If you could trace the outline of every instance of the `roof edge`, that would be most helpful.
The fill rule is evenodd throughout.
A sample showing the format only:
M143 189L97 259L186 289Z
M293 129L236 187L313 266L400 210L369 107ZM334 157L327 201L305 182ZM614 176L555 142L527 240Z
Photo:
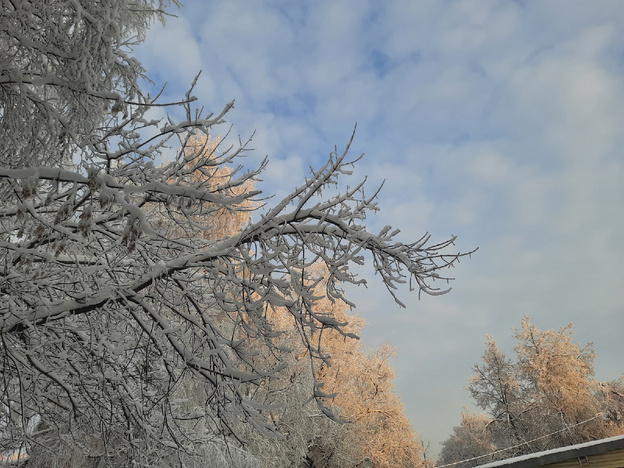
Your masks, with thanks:
M507 468L529 468L547 465L579 457L596 455L619 449L624 449L624 435L621 435L612 437L584 443L570 446L566 446L541 452L537 452L522 456L501 460L478 466L477 468L493 468L505 466Z

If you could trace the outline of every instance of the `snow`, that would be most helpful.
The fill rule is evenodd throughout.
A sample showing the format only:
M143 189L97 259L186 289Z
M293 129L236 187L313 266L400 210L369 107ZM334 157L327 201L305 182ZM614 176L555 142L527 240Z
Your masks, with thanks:
M553 459L556 458L556 461L562 461L566 459L576 458L590 453L592 448L596 448L598 453L616 449L624 448L624 435L614 436L614 437L568 446L562 447L546 451L537 452L521 456L497 461L482 465L478 468L493 468L511 465L519 465L530 464L532 466L542 466L547 464L554 463Z

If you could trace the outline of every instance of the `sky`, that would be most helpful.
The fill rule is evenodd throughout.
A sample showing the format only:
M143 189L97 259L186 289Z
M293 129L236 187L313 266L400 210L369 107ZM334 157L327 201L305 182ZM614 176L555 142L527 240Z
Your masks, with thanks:
M351 185L366 177L370 193L385 181L379 200L380 212L366 221L373 232L388 224L401 229L400 241L416 240L427 231L440 241L457 235L454 251L480 250L453 269L453 291L442 297L421 297L406 290L399 292L405 308L396 305L368 268L360 271L370 280L367 288L349 289L349 296L368 323L361 337L370 348L388 342L396 347L396 386L414 428L429 445L433 458L460 420L463 406L475 411L466 388L473 366L481 361L487 333L493 335L507 355L513 355L513 332L525 314L541 329L558 329L572 322L577 344L595 343L597 380L617 380L624 372L624 215L624 132L624 10L620 1L550 0L536 1L354 0L187 0L164 25L155 24L135 53L156 85L167 83L163 99L176 100L183 96L198 71L203 70L193 93L206 110L217 112L234 99L236 107L227 115L234 135L254 138L245 164L254 167L267 155L270 162L259 188L278 199L303 182L309 167L319 167L334 149L343 150L358 123L351 154L366 153L353 173Z

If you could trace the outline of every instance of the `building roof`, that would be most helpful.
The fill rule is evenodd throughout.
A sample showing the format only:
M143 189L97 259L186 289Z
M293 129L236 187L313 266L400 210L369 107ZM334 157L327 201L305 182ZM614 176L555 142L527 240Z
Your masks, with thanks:
M25 462L29 457L29 456L24 449L17 449L13 451L6 453L0 453L0 466L5 466L14 465Z
M571 459L596 455L615 450L624 449L624 435L612 437L570 446L562 447L546 451L538 452L494 462L478 466L477 468L494 468L498 467L513 468L530 468L548 465Z

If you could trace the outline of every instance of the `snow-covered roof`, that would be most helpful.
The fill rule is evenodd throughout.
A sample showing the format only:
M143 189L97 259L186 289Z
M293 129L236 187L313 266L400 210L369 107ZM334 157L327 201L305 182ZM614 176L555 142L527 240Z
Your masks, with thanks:
M513 468L527 468L543 466L575 458L600 454L614 450L620 449L624 449L624 435L613 437L554 449L525 455L480 465L476 468L494 468L498 467Z

